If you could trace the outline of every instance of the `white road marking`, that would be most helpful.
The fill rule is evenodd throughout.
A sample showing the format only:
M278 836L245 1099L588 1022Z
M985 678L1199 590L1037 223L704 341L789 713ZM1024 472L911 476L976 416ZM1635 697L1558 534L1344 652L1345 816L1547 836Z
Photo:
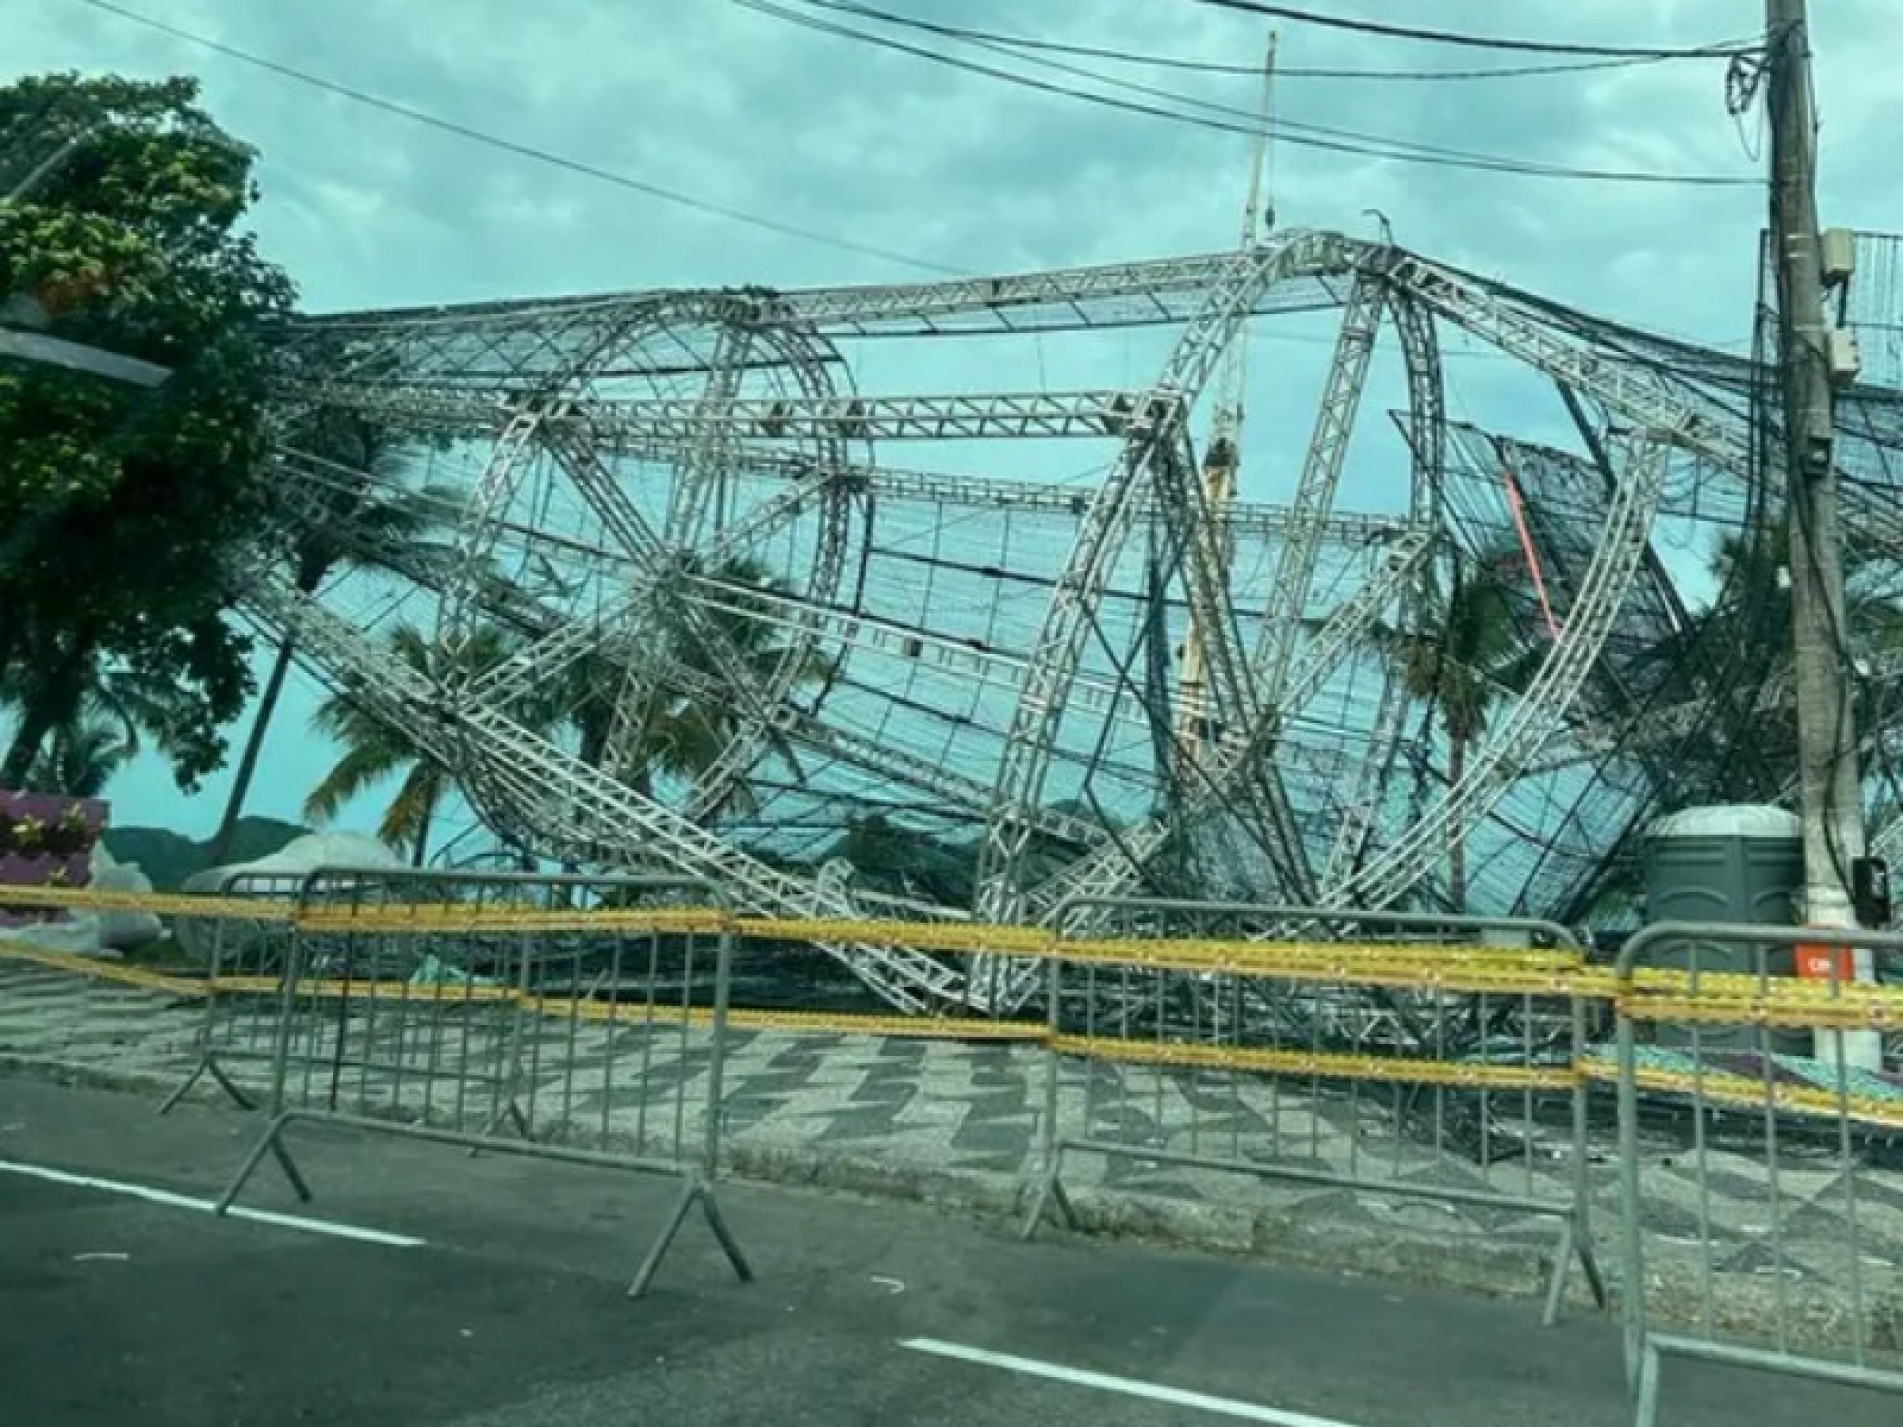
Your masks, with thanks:
M1048 1379L1107 1391L1279 1427L1353 1427L1344 1422L1161 1385L930 1339L903 1340L899 1346L917 1351Z
M0 1171L53 1183L115 1193L163 1206L210 1213L216 1205L214 1200L184 1195L157 1188L94 1176L76 1174L42 1166L0 1159ZM229 1217L340 1238L398 1248L424 1247L425 1240L349 1224L233 1205L228 1212Z

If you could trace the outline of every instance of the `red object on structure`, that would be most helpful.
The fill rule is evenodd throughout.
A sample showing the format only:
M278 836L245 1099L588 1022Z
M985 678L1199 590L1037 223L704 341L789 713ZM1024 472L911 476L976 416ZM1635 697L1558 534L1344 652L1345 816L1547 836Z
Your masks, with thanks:
M1519 541L1550 638L1558 641L1560 630L1550 605L1535 548L1526 521L1516 479L1511 469L1502 463L1501 473L1508 503Z
M1806 944L1800 943L1795 946L1795 973L1800 978L1848 983L1854 980L1854 949L1846 946Z

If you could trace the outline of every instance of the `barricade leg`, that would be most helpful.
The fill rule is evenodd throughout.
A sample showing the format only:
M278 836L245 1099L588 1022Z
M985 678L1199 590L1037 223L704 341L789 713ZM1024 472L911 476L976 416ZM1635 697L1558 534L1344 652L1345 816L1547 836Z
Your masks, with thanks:
M1019 1238L1028 1243L1053 1205L1058 1210L1064 1227L1076 1232L1081 1224L1061 1181L1061 1168L1065 1145L1058 1131L1062 1055L1055 1047L1061 1024L1063 958L1053 956L1049 961L1046 974L1047 1032L1050 1043L1045 1052L1045 1094L1039 1130L1042 1151L1040 1172Z
M224 909L219 916L202 920L182 915L174 921L174 933L187 950L205 957L204 1014L195 1037L195 1063L182 1081L158 1107L158 1115L170 1114L207 1074L233 1103L247 1112L259 1108L259 1100L240 1086L229 1068L240 1061L270 1061L276 1035L267 1036L269 1018L257 1011L261 994L280 985L293 933L288 920L288 901L296 894L302 875L246 873L226 877L217 890ZM255 902L257 917L232 915L230 903Z
M684 1182L661 1231L651 1245L628 1290L628 1297L638 1299L645 1295L655 1274L690 1212L698 1206L739 1281L746 1283L754 1281L754 1273L720 1210L711 1185L697 1176L690 1175Z
M206 1051L188 1073L186 1077L161 1103L156 1113L162 1116L168 1114L180 1103L202 1077L209 1074L215 1082L238 1107L247 1111L256 1110L257 1104L231 1078L220 1065L215 1054Z
M1560 1216L1556 1245L1542 1318L1542 1326L1554 1327L1558 1320L1566 1281L1573 1261L1577 1258L1597 1308L1603 1311L1609 1307L1609 1298L1588 1233L1571 1213Z
M299 1201L309 1203L314 1196L283 1142L283 1131L294 1113L286 1112L274 1117L263 1133L250 1149L233 1178L214 1206L214 1213L221 1217L226 1214L268 1151L274 1156Z
M1061 1181L1060 1166L1063 1147L1059 1144L1051 1162L1041 1176L1019 1236L1022 1241L1031 1240L1053 1205L1059 1213L1063 1227L1075 1232L1081 1228L1081 1222Z
M468 1133L324 1112L290 1110L276 1117L250 1149L235 1176L214 1205L214 1214L225 1217L269 1150L275 1156L301 1202L310 1202L313 1195L282 1141L289 1124L300 1119L351 1128L371 1134L538 1157L681 1179L681 1187L657 1236L651 1244L628 1290L628 1297L642 1298L689 1214L697 1205L740 1283L753 1282L754 1273L716 1200L713 1187L697 1170L533 1142L482 1140Z
M1081 1152L1136 1167L1105 1182L1112 1193L1131 1189L1160 1166L1160 1193L1175 1194L1172 1170L1207 1171L1292 1187L1293 1214L1328 1201L1310 1188L1447 1206L1479 1237L1511 1218L1518 1246L1536 1256L1542 1323L1556 1323L1575 1260L1600 1308L1609 1302L1591 1234L1585 1086L1577 1066L1585 1016L1568 980L1584 963L1575 938L1554 923L1499 918L1109 898L1072 902L1055 916L1065 931L1050 960L1045 1155L1021 1232L1028 1239L1048 1215L1077 1221L1063 1191L1062 1156ZM1059 1057L1081 1068L1074 1105L1059 1095ZM1254 1213L1252 1194L1234 1206Z
M1642 1347L1636 1390L1636 1410L1635 1427L1654 1427L1656 1419L1660 1369L1660 1356L1655 1344L1647 1340Z
M740 1282L754 1274L715 1196L733 938L714 889L689 879L528 874L474 874L343 868L310 873L299 895L273 1048L271 1120L217 1205L226 1213L270 1151L303 1199L310 1192L285 1146L292 1121L450 1146L471 1155L509 1154L642 1173L670 1180L669 1208L627 1288L631 1297L644 1295L687 1218L697 1208Z

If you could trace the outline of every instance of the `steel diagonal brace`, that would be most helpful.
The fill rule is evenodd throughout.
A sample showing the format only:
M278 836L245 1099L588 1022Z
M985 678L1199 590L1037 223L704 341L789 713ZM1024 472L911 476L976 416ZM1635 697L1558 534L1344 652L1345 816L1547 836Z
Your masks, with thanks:
M996 921L1017 921L1023 910L1022 866L1031 835L1030 810L1039 804L1052 750L1081 657L1087 615L1099 601L1111 567L1130 526L1137 489L1175 447L1192 398L1210 376L1264 288L1326 243L1302 234L1234 257L1175 347L1162 376L1131 429L1115 468L1083 516L1070 558L1056 586L1020 691L980 849L978 902L981 917ZM1006 1009L1025 975L987 957L973 961L973 1003L994 1010Z
M1176 343L1162 378L1141 407L1141 424L1131 427L1111 475L1084 512L1070 558L1055 588L1021 688L1005 748L979 861L979 911L990 920L1013 921L1021 907L1020 867L1030 836L1027 811L1039 802L1051 748L1080 658L1085 612L1099 600L1113 557L1129 527L1134 493L1160 452L1177 439L1176 426L1186 419L1186 405L1207 378L1250 311L1257 292L1273 280L1291 243L1239 254L1227 264L1195 320Z
M985 920L1013 921L1018 911L1017 871L1031 835L1029 811L1039 800L1050 751L1080 655L1085 610L1094 605L1106 582L1114 553L1129 524L1129 505L1134 488L1184 415L1178 397L1160 392L1147 403L1146 423L1133 438L1083 521L1070 561L1053 591L1049 612L1029 659L1007 742L980 857L980 914Z
M1324 524L1332 505L1358 412L1375 343L1385 288L1379 279L1365 272L1356 275L1345 309L1342 325L1290 513L1289 527L1279 554L1250 670L1262 701L1271 710L1279 705L1290 669L1297 634L1312 583Z
M1251 727L1232 730L1217 745L1210 780L1189 803L1188 816L1197 816L1215 806L1215 793L1253 762L1264 757L1278 735L1280 724L1319 690L1347 654L1362 645L1380 613L1416 575L1431 549L1431 535L1416 531L1397 541L1384 553L1382 568L1331 615L1308 647L1289 685L1280 720L1263 715ZM1032 903L1036 918L1043 919L1069 899L1116 895L1137 880L1143 864L1167 840L1169 824L1155 820L1120 836L1117 842L1078 862L1037 888Z
M1407 702L1398 678L1391 674L1384 682L1367 754L1361 762L1354 787L1332 843L1322 878L1323 885L1338 885L1348 878L1362 857L1387 792L1388 783L1400 744L1400 733Z
M674 540L664 544L598 457L592 441L580 430L565 422L550 434L550 444L580 491L615 536L622 541L643 577L628 595L636 610L644 606L666 618L684 616L698 645L705 650L728 686L724 696L736 700L754 721L766 719L776 699L755 687L755 680L723 632L682 603L669 604L664 610L657 598L668 581L678 573L678 562L667 553ZM659 684L663 652L645 642L632 649L626 681L619 700L609 749L625 751ZM703 780L713 798L723 795L734 772L721 762ZM693 529L693 516L681 516L679 501L670 513L669 528ZM620 638L603 624L604 643ZM690 482L704 483L704 472Z
M1531 683L1472 761L1460 785L1450 789L1425 816L1348 881L1322 890L1323 905L1384 906L1413 886L1445 849L1450 829L1485 815L1517 778L1534 752L1547 740L1590 673L1611 630L1642 559L1666 475L1667 439L1644 433L1628 437L1628 473L1609 504L1604 531L1561 632Z
M788 740L839 762L915 788L981 816L989 803L990 787L953 771L942 762L916 755L825 722L815 714L783 702L773 711L773 729ZM1058 838L1091 846L1108 836L1101 825L1046 808L1039 816L1039 831ZM718 698L723 690L715 680L682 664L669 664L666 675L668 683L697 698ZM691 805L685 815L697 820Z
M1397 542L1387 553L1382 569L1333 614L1311 644L1289 685L1284 711L1291 713L1318 692L1348 652L1362 644L1379 614L1413 580L1432 549L1432 535L1419 530ZM1030 898L1031 920L1046 921L1072 900L1084 902L1118 895L1136 881L1152 856L1166 843L1172 830L1169 821L1156 819L1117 837L1037 887ZM1279 721L1272 710L1261 710L1250 724L1233 729L1216 745L1216 755L1185 809L1185 821L1203 816L1266 764L1280 730ZM1035 967L1014 970L1000 999L1002 1009L1020 1005L1036 991Z
M497 533L494 515L505 509L517 485L544 418L539 409L526 409L513 412L471 495L459 528L455 551L462 571L438 612L438 643L450 654L449 665L456 668L458 654L474 635L481 613L477 599L480 577L491 569Z
M1202 648L1219 728L1252 726L1259 715L1243 671L1240 632L1236 629L1219 532L1213 520L1185 430L1176 444L1164 454L1157 471L1158 497L1165 507L1165 519L1183 538L1192 616L1203 633ZM1259 779L1240 780L1234 791L1247 806L1246 827L1255 834L1290 899L1302 902L1312 889L1305 846L1278 770L1268 765Z
M580 494L635 564L654 571L665 562L665 548L659 535L629 497L616 476L599 458L596 445L587 429L570 418L545 424L543 442L560 463Z
M629 723L642 721L658 687L663 652L652 625L668 617L662 596L677 571L678 561L669 555L673 540L664 543L603 463L589 434L566 422L547 442L584 498L631 557L639 577L625 597L631 624L642 612L652 615L647 639L631 638L620 620L594 622L601 639L570 662L580 662L607 646L615 646L625 656L614 661L623 672L608 744L609 772L619 772L615 758L633 741Z
M803 454L743 445L730 452L731 469L755 476L787 480L809 492L823 490L835 481L865 491L875 499L1003 510L1025 509L1077 516L1088 496L1077 486L884 467L850 462L827 467ZM1330 512L1320 523L1324 543L1354 546L1392 538L1409 524L1396 516L1354 512ZM1221 524L1230 536L1285 536L1292 522L1288 507L1232 500L1223 510ZM782 502L801 503L802 497L791 491L764 505L720 537L730 553L785 523L788 514ZM681 443L620 443L617 454L663 463L680 453ZM1137 503L1139 518L1161 518L1156 501L1146 498ZM745 529L758 520L764 529Z
M1548 318L1521 310L1517 305L1472 284L1460 274L1413 255L1401 253L1387 270L1389 278L1425 307L1547 375L1593 397L1627 427L1650 432L1653 440L1699 455L1748 480L1753 470L1751 439L1745 425L1703 408L1632 359L1607 352L1577 335L1555 329Z
M1049 438L1099 438L1124 434L1142 394L1109 390L1057 393L906 396L812 396L738 399L712 411L697 399L597 399L587 407L596 439L607 449L644 449L658 442L695 443L711 432L730 439L755 441ZM394 430L492 438L507 430L519 409L513 401L481 389L339 385L328 393L331 406L366 413Z
M768 590L740 589L702 578L694 582L693 596L713 609L745 613L736 600L741 596L761 610L781 612L766 616L790 628L805 614L851 650L870 650L972 677L988 687L1017 692L1028 657L999 650L975 649L962 639L841 609L815 609L790 596ZM1148 720L1129 708L1120 684L1082 676L1072 686L1078 704L1137 729L1148 729Z
M813 883L779 872L565 753L494 708L470 699L446 705L428 679L376 646L365 634L293 587L278 574L262 570L234 585L247 612L281 636L292 635L297 656L327 683L361 702L368 712L403 728L429 756L447 764L467 746L479 752L491 785L503 793L550 842L581 860L636 861L662 857L684 871L709 878L733 890L737 907L772 915L801 916L819 913L850 920L858 915L850 901L818 897ZM960 999L960 973L924 953L905 947L828 942L819 949L846 963L895 1008L915 1012Z
M691 546L696 539L711 487L726 478L725 455L734 438L733 408L739 387L741 367L753 337L746 329L724 324L719 330L707 380L694 405L694 438L687 448L687 459L679 468L672 488L667 527L667 542L676 549Z
M951 770L944 762L914 754L824 721L818 715L784 703L774 711L774 728L785 738L827 758L920 790L946 803L982 817L992 793L988 785ZM1100 824L1049 808L1038 810L1037 831L1052 837L1092 847L1109 836ZM717 695L718 685L679 665L669 668L669 682L698 697Z
M699 562L703 570L714 571L798 519L835 491L862 488L859 468L836 468L816 467L803 477L797 478L790 487L755 507L740 520L720 531L702 552Z

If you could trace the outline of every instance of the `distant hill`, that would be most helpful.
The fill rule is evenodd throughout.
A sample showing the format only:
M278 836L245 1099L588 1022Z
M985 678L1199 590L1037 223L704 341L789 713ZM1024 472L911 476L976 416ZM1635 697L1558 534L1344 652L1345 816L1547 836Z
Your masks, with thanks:
M110 826L102 839L113 858L122 863L137 862L158 892L179 891L188 877L210 868L210 838L200 843L164 828ZM227 863L249 862L274 853L311 830L303 826L266 817L243 817L237 823Z

